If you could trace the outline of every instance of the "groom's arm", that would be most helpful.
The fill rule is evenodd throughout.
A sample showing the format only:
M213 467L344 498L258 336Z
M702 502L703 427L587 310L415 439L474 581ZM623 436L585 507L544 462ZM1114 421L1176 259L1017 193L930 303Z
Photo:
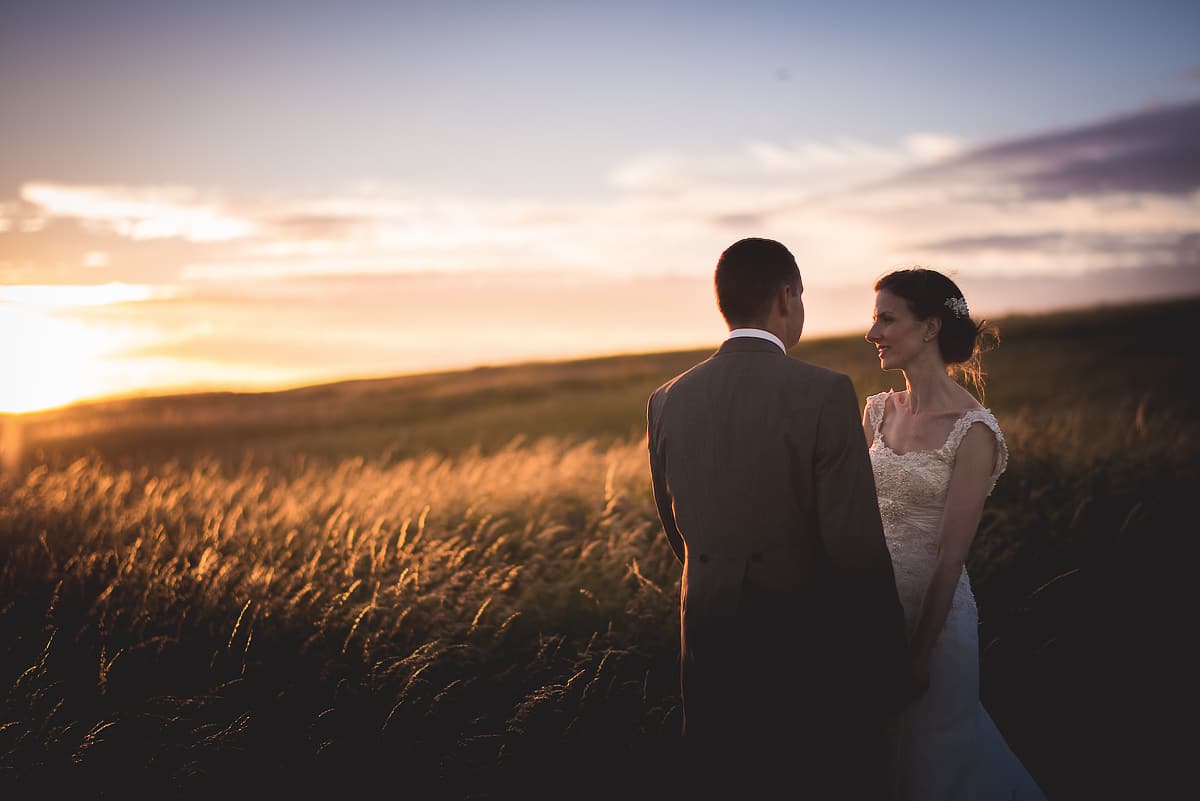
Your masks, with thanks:
M814 471L818 528L836 580L841 586L844 611L861 645L861 658L877 664L860 666L886 683L900 685L908 679L909 653L903 611L897 594L892 563L884 537L872 469L853 385L846 375L839 375L824 398L817 429Z
M647 438L653 494L659 517L668 541L675 557L682 565L685 560L685 547L674 516L673 503L666 480L666 460L659 437L659 411L661 407L661 395L657 393L651 396L647 406Z
M852 384L848 376L839 374L825 395L817 427L814 471L819 531L836 575L848 582L870 585L885 595L896 596L892 564L884 538L873 474Z

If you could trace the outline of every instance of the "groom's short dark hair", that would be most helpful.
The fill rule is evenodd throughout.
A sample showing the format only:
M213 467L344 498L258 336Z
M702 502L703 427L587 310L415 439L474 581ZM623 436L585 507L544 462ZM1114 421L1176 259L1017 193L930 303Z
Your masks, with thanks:
M715 271L715 284L718 306L727 323L732 327L761 323L769 310L773 296L781 285L794 283L801 277L795 258L785 246L775 240L753 237L739 240L727 248L720 256Z

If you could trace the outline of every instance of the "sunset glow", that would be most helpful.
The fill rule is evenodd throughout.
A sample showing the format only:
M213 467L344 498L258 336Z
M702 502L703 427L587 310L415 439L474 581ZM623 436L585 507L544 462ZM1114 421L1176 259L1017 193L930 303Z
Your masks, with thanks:
M34 308L0 305L0 338L5 344L0 372L0 413L28 412L61 405L86 397L105 394L113 390L105 374L103 358L114 346L103 330L91 329L75 321L55 317L52 313Z
M172 297L170 288L113 283L100 285L22 285L0 286L0 339L5 345L0 363L0 413L22 413L63 405L80 399L127 392L138 387L137 378L120 359L122 349L137 346L151 336L125 323L112 324L78 315L82 312Z
M911 9L878 2L850 11L831 4L663 5L605 9L568 5L551 14L533 5L321 3L231 6L215 16L186 5L123 1L64 15L39 2L6 9L0 43L0 330L5 342L0 410L29 410L102 395L207 388L247 389L521 360L711 346L725 333L712 296L711 271L721 250L744 236L776 237L794 252L806 281L809 337L865 330L873 280L895 266L921 264L952 274L978 312L991 315L1200 293L1200 140L1200 62L1194 53L1200 6L1167 2L1104 6L1029 3L974 9Z

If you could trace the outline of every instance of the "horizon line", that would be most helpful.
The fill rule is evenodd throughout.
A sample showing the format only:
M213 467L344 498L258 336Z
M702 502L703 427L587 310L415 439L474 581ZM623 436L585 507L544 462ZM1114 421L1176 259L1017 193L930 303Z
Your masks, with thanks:
M473 363L436 369L420 369L382 374L349 375L306 383L289 383L272 386L263 386L200 384L154 390L124 392L80 398L64 404L19 412L0 411L0 420L32 419L45 414L49 415L131 402L191 399L217 395L254 396L274 395L360 383L372 383L426 377L448 376L482 370L574 364L628 358L644 358L692 353L716 349L723 340L717 339L709 343L699 343L692 347L594 353L562 358L519 358L508 361ZM1085 304L1071 304L1032 311L1015 311L1003 313L993 318L981 315L979 319L990 323L1045 318L1064 313L1078 314L1115 308L1130 308L1163 305L1200 299L1200 291L1185 295L1123 301L1103 300ZM861 336L859 330L845 330L802 337L789 353L810 343Z

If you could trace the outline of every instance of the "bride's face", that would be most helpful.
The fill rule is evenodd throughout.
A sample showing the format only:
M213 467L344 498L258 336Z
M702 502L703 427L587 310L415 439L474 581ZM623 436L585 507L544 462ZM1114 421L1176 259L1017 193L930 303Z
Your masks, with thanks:
M928 344L928 326L916 318L904 299L886 290L881 290L876 293L873 322L865 337L876 347L881 369L904 369Z

